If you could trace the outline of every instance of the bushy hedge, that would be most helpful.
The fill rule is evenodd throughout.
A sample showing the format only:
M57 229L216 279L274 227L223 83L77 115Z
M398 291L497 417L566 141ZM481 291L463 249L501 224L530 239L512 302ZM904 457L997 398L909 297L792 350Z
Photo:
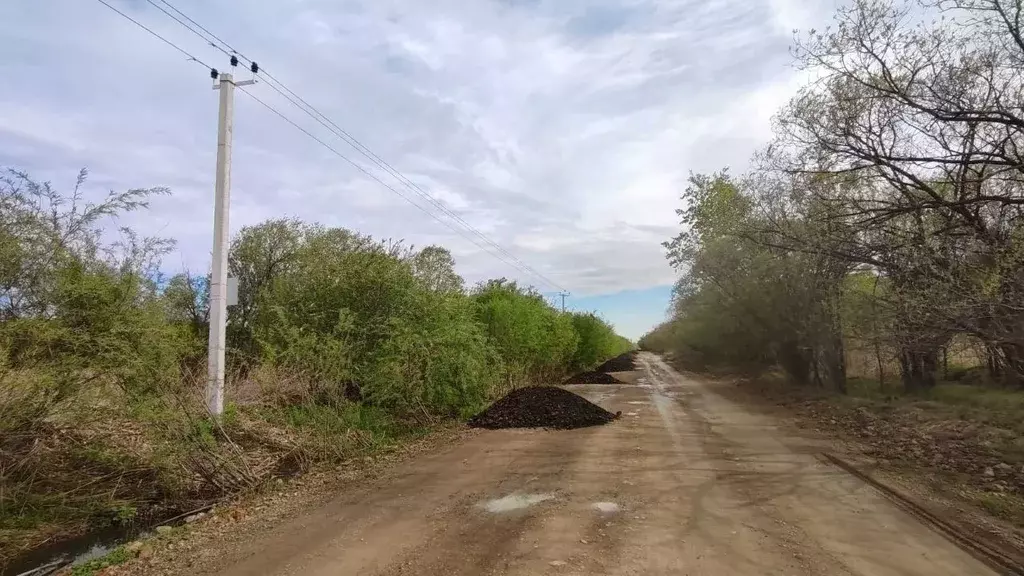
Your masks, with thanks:
M435 245L419 250L398 242L376 240L351 231L280 218L242 229L230 246L230 273L239 279L239 304L229 310L229 380L237 383L262 366L297 375L306 381L308 396L327 401L360 399L402 417L414 414L442 417L464 416L481 406L496 390L495 385L557 379L575 370L588 368L632 346L595 314L558 312L537 291L503 279L491 280L466 291L449 252ZM99 218L145 207L148 196L167 192L159 188L110 195L103 203L84 206L21 173L9 172L0 195L6 215L0 241L0 270L9 289L1 296L0 343L8 373L33 369L31 381L46 383L47 393L32 395L45 405L25 413L44 414L60 402L91 387L114 384L134 400L178 390L184 374L202 375L207 327L208 278L185 273L167 279L158 274L160 256L174 244L168 240L138 237L126 230L126 241L104 246Z
M627 339L615 333L613 327L594 313L573 313L571 319L572 324L577 336L577 346L572 358L571 364L574 370L583 370L591 368L609 359L634 348L633 344Z
M32 541L55 537L35 530L126 518L162 499L226 493L248 487L277 467L272 458L282 457L284 464L342 458L372 449L445 418L467 418L510 385L557 379L610 357L629 345L594 315L560 313L535 291L500 279L466 290L449 251L435 245L419 250L398 242L376 240L347 230L279 219L244 228L234 237L229 254L230 274L239 280L239 304L229 308L227 414L217 422L205 413L203 398L208 320L208 276L183 273L167 278L160 274L160 258L173 244L170 240L139 237L127 229L116 244L104 243L100 220L145 207L147 198L165 189L132 190L86 206L78 195L64 195L15 171L0 179L0 463L0 564L7 549L32 547ZM53 495L75 493L74 502Z

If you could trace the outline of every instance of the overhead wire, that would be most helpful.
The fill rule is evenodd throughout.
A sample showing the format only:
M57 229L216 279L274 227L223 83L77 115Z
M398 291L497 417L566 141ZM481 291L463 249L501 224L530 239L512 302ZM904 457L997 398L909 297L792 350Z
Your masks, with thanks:
M369 177L384 186L397 195L432 218L461 236L460 230L440 218L370 172L307 130L290 119L282 113L242 87L239 87L245 94L281 118ZM208 68L210 67L197 58L180 47L128 15L112 6L104 0L97 0L115 12L157 38L163 41L188 57ZM489 254L488 250L472 239L463 235L468 240L475 246ZM497 256L505 264L516 268L515 264ZM181 21L154 4L159 9L183 25ZM204 38L211 46L220 49L220 47ZM181 15L190 21L195 22L183 14Z
M153 0L145 0L151 5L190 31L197 34L208 44L212 47L230 56L231 54L230 48L226 49L222 47L217 43L196 32L191 26L170 12L162 6ZM190 22L194 25L205 31L203 27L181 12L172 5L165 2L165 4ZM215 39L222 44L224 43L214 36Z
M444 219L439 218L433 213L418 204L410 198L382 180L358 163L344 155L332 147L327 147L330 151L338 156L366 175L382 185L454 232L470 242L485 253L495 257L503 263L530 275L536 276L540 273L532 272L529 268L524 269L525 264L510 260L507 255L491 252L486 246L482 245L472 237L466 235L464 231L452 225ZM307 130L303 128L280 112L258 98L249 90L241 89L245 94L273 112L290 124L298 128L319 143L325 144L320 138L315 137ZM470 227L461 219L454 215L441 204L427 195L419 194L416 195L426 200L457 222L463 222L463 227ZM312 117L334 134L339 135L321 120ZM476 236L486 238L480 232ZM546 283L551 283L550 281L541 276Z
M470 224L463 218L383 159L263 68L257 75L264 77L268 86L291 103L400 182L409 190L424 199L499 253L495 254L468 238L474 245L505 263L562 291L566 290L555 282L520 259ZM186 29L225 54L235 56L249 63L254 61L249 58L166 0L159 1L181 17L174 16L153 0L146 1ZM430 214L411 200L364 169L360 165L331 148L331 151L409 202ZM299 126L265 103L260 103L297 127ZM459 232L431 214L432 217L458 233ZM242 90L249 96L255 98L251 92ZM312 136L307 130L302 131Z
M96 0L100 3L119 15L155 37L184 55L188 57L189 61L194 61L209 69L214 69L184 49L125 13L107 2L106 0Z
M460 231L449 223L434 214L392 186L382 180L374 174L356 162L344 155L335 148L300 125L244 87L238 87L241 91L256 102L342 159L367 176L405 200L410 204L423 212L430 217L456 233L461 235ZM471 238L462 236L486 253L487 250ZM501 260L506 264L514 265L507 261Z
M168 1L161 0L161 2L167 6L173 11L201 30L204 33L225 47L232 53L236 54L244 58L241 54L225 41L216 36L215 34L188 16ZM155 5L152 0L147 0L149 3ZM248 60L252 62L247 58L244 59Z
M260 71L268 86L315 120L401 182L407 187L412 187L417 194L426 199L447 215L458 222L487 243L527 270L520 270L537 276L561 290L562 288L557 285L465 221L462 217L448 209L443 203L434 198L417 184L393 167L332 120L322 113L266 70ZM180 10L167 0L158 0L196 27L189 26L157 4L155 0L146 1L159 9L184 27L227 55L234 55L249 63L254 61Z

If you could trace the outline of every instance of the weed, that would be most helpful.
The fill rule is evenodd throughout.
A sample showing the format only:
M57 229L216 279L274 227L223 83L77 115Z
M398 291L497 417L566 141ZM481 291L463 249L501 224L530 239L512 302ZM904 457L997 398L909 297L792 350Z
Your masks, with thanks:
M1018 496L1002 493L984 492L974 497L975 501L983 508L993 515L1013 523L1018 526L1024 525L1024 499Z
M115 519L118 523L125 524L131 522L137 517L138 513L137 507L126 504L121 504L114 509Z
M100 558L96 558L72 567L71 576L91 576L98 573L105 568L126 563L134 557L134 553L122 546L116 548Z
M276 417L288 426L298 431L304 439L303 445L316 460L336 461L357 454L365 454L388 447L399 439L409 435L416 429L399 425L392 416L382 409L358 403L344 403L340 405L306 403L284 407Z

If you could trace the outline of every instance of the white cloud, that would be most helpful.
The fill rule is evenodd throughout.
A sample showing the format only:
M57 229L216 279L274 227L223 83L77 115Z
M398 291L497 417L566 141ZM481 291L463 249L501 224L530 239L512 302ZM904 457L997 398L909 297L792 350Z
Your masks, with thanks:
M616 292L672 282L659 242L674 233L679 194L690 171L709 171L728 165L741 171L752 151L768 139L770 115L796 88L787 50L793 26L813 26L828 14L816 0L620 0L502 0L415 2L411 0L298 0L286 3L180 0L174 4L260 64L447 206L522 259L576 294ZM11 81L0 95L0 164L21 168L66 187L82 165L92 169L91 193L137 186L169 185L175 195L155 201L151 212L130 216L127 223L179 239L180 253L167 261L199 269L209 261L217 96L205 71L95 2L54 0L45 3L11 2L0 4L0 72ZM231 228L273 217L293 216L423 244L438 242L451 247L470 282L489 276L525 277L400 199L247 98L237 95ZM225 57L140 0L112 0L115 5L211 64L227 69ZM260 83L251 90L367 169L376 167ZM391 176L374 169L381 179L398 188Z

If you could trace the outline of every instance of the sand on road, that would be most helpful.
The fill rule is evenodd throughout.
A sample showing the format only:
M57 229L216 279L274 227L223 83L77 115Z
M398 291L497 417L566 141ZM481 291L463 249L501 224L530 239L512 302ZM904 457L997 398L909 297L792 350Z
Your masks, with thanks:
M714 385L679 375L656 356L642 352L630 384L567 386L611 411L622 411L622 418L609 425L569 431L523 430L485 431L442 451L404 463L387 481L342 494L322 508L306 513L244 543L220 550L188 572L234 575L572 575L874 575L971 576L995 573L848 474L818 459L815 443L784 433L771 417L755 413L714 393Z

